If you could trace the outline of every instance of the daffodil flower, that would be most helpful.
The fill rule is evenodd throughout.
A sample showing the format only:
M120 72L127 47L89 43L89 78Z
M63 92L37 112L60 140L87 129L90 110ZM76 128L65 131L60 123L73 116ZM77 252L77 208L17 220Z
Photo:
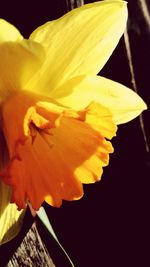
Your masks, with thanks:
M100 180L104 168L109 162L109 153L113 153L113 148L109 140L116 135L117 124L124 123L138 116L146 107L145 103L136 93L122 85L97 75L111 55L124 31L127 19L127 9L125 1L110 0L85 5L68 13L59 19L46 23L35 30L30 36L28 40L24 39L16 28L4 20L0 19L0 97L1 131L6 141L9 158L1 168L1 214L2 236L10 226L4 225L4 221L12 213L12 223L17 220L22 211L18 211L16 207L20 210L25 209L28 203L32 204L33 209L38 210L44 201L53 206L58 207L62 204L62 200L77 200L83 196L83 188L82 184L93 183ZM10 200L14 204L9 204Z

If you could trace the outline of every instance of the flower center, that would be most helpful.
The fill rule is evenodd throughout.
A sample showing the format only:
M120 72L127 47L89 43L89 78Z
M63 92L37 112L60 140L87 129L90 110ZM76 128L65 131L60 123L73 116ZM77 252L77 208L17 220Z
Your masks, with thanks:
M91 103L85 110L75 111L61 106L48 98L21 91L8 99L2 106L2 129L8 146L10 161L6 167L2 170L1 175L5 183L12 186L12 196L11 201L16 203L20 209L25 207L28 202L32 203L33 209L38 209L44 200L54 206L59 207L63 200L70 200L79 199L83 194L82 183L92 183L99 179L102 173L102 168L108 164L109 158L109 153L114 152L111 143L106 140L105 137L110 138L115 134L116 129L112 121L111 114L103 107L95 103Z

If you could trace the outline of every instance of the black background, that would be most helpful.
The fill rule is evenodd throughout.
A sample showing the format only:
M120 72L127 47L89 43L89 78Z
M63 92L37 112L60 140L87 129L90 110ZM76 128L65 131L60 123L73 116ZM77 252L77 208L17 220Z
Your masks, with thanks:
M76 266L103 266L101 267L110 266L150 266L149 251L150 229L149 211L150 201L150 176L149 172L150 166L149 154L145 151L145 146L140 126L138 118L127 124L119 126L117 137L112 141L115 149L115 153L111 155L110 165L105 168L103 177L101 182L91 185L85 186L85 193L84 198L79 201L73 202L64 202L63 206L59 209L53 208L45 204L45 207L51 221L59 239L66 249ZM148 105L150 104L149 82L150 70L149 64L150 56L150 30L147 26L139 4L139 0L130 0L128 5L129 9L129 16L128 27L133 59L136 80L139 92ZM45 22L59 17L67 11L66 2L61 0L43 1L21 1L18 3L14 1L6 1L0 9L0 17L4 18L18 27L22 34L26 37L38 26ZM123 37L117 48L104 68L101 72L101 75L114 80L131 87L131 77ZM23 228L19 236L12 241L1 248L0 253L1 262L9 259L23 237L32 220L28 214ZM145 111L143 116L148 140L150 144L149 115L149 111ZM49 243L50 244L47 236L47 248ZM150 7L150 2L147 1L148 6ZM63 267L61 263L59 267Z

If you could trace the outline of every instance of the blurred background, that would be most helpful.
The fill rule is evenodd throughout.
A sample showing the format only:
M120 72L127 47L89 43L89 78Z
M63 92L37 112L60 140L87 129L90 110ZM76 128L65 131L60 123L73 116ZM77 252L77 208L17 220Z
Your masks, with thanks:
M61 242L77 267L84 266L101 267L110 266L150 266L149 250L150 230L149 208L150 204L150 156L149 152L150 140L150 110L143 112L143 121L145 130L146 144L144 139L139 118L136 119L129 123L119 126L117 137L113 138L113 144L115 151L111 156L109 166L105 168L102 180L96 184L84 186L85 190L85 195L80 201L72 202L65 202L61 208L57 209L44 204L46 210L56 233ZM149 84L150 73L150 0L128 0L129 16L126 43L123 36L120 42L110 59L100 73L103 76L119 82L131 88L136 84L139 95L144 99L149 107L150 101L150 82ZM41 1L21 1L18 3L14 1L5 1L0 9L0 17L5 19L16 26L26 38L35 28L49 20L55 19L61 16L74 6L81 3L90 3L95 1L83 1L55 0L47 1L43 0ZM19 236L9 243L3 246L0 250L0 259L7 252L6 260L10 259L15 250L19 245L27 230L30 227L32 219L28 213L26 218L26 222ZM39 222L39 229L41 237L43 237L47 247L50 251L51 242ZM134 78L131 74L131 64L134 71Z

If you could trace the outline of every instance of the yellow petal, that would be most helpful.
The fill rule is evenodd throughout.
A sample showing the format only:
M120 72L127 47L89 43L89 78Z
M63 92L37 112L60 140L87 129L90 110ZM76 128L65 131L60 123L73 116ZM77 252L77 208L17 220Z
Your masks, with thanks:
M20 230L22 223L23 216L24 212L23 210L19 211L18 212L16 204L10 204L10 198L11 192L9 186L7 186L1 182L0 183L0 244L6 243L16 236Z
M29 87L35 90L39 89L39 92L47 92L63 84L67 80L73 77L84 74L97 74L109 58L117 44L125 28L127 17L127 12L126 3L123 1L114 1L103 1L85 5L79 8L75 9L59 19L45 24L35 30L30 36L30 40L34 40L40 43L45 47L47 55L45 62L42 67L41 71L34 77L29 84Z
M7 242L17 235L21 227L23 218L23 211L19 211L17 210L17 206L14 204L10 204L11 195L11 191L10 187L6 185L0 180L0 244L6 243ZM8 153L5 139L4 138L2 133L0 131L0 169L4 168L8 163Z
M14 26L3 19L0 19L0 43L4 42L13 41L19 41L23 39L23 38L19 31Z
M52 93L52 97L53 97L60 103L67 106L77 110L84 108L92 101L98 102L109 109L113 116L113 120L115 124L119 124L127 122L133 119L138 116L141 112L147 108L143 100L132 90L121 84L105 78L98 76L92 76L84 77L83 76L72 79Z
M22 41L12 42L12 41L0 43L0 103L4 101L7 97L15 91L19 89L23 89L31 76L35 73L41 65L43 60L44 55L44 51L41 45L35 42L26 40L20 40Z

